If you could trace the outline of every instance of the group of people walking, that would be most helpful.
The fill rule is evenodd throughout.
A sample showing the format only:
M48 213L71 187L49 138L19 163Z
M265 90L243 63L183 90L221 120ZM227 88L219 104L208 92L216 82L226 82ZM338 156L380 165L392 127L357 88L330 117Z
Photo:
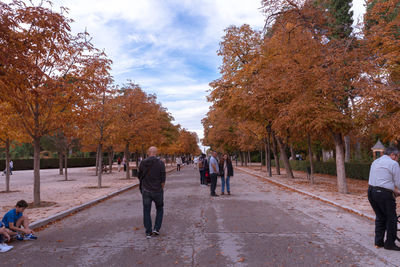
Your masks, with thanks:
M210 184L210 195L214 197L218 196L215 191L217 186L218 176L221 178L221 195L225 195L225 188L229 196L231 194L230 189L230 179L233 175L233 169L232 162L227 154L225 154L219 158L216 151L211 151L211 155L208 159L204 153L199 158L197 162L198 167L200 175L200 185L206 185Z

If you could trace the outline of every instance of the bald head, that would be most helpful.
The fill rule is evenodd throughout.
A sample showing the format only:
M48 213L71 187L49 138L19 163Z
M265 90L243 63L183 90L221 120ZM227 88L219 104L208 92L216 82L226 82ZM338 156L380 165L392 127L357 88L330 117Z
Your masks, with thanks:
M153 146L149 148L148 151L148 155L151 156L156 156L158 151L159 150L155 147Z

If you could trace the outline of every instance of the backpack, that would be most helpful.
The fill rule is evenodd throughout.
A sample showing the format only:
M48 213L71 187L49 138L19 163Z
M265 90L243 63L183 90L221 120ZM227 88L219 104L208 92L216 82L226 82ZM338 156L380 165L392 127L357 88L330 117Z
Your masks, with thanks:
M198 168L200 169L204 168L204 159L200 158L202 159L199 159L198 164Z

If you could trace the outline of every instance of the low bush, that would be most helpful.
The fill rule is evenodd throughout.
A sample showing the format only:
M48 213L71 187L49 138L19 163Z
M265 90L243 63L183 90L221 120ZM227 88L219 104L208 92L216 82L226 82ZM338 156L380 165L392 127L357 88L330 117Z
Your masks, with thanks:
M361 180L368 180L369 176L370 167L371 163L362 163L350 162L345 164L346 177ZM315 173L332 175L335 176L337 175L336 170L336 163L331 161L329 162L314 162ZM290 162L291 166L293 170L307 172L307 169L310 165L309 161L300 161L294 160ZM279 163L282 169L284 166L282 162ZM273 160L271 165L275 166L275 162Z
M73 167L84 167L95 166L96 160L96 158L68 158L68 168ZM32 170L33 168L34 160L32 159L15 159L14 161L13 159L14 166L14 170ZM41 159L40 162L40 168L42 169L46 169L59 168L59 159L57 158L50 158L48 159ZM0 169L1 171L5 169L5 160L0 160ZM106 159L103 161L106 162Z

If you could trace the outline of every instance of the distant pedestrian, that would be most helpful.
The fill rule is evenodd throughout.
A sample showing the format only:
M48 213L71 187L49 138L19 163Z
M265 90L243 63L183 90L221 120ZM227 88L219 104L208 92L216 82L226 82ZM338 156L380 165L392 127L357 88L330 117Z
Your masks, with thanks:
M10 176L11 175L12 175L13 166L13 162L12 159L9 163ZM3 172L3 175L5 175L7 171L7 168L5 168Z
M194 157L193 164L194 162L194 169L197 169L198 165L199 157Z
M217 153L214 151L212 151L211 154L212 156L210 157L209 166L209 171L211 180L210 193L211 196L216 197L218 196L215 192L217 184L217 179L219 172L219 167L217 157Z
M9 163L10 171L10 175L12 175L13 167L14 167L13 162L11 159Z
M200 184L202 185L206 185L206 163L207 163L206 159L206 155L204 154L203 154L198 158L197 163L200 175Z
M177 171L180 171L182 163L182 158L178 156L176 159Z
M140 189L142 194L143 204L143 216L144 226L146 230L146 238L151 238L152 235L158 235L161 228L163 218L164 196L164 187L166 179L166 175L165 166L164 162L156 157L157 153L157 147L150 147L148 151L149 157L142 161L139 167L139 171L138 176L140 183ZM155 202L156 210L156 217L154 226L154 230L152 227L151 212L151 206L153 201Z
M122 163L124 168L124 172L126 172L127 168L126 158L124 157L123 156Z
M400 247L395 244L397 237L397 226L396 203L395 196L399 196L400 180L400 167L398 162L400 151L395 147L389 147L385 149L384 155L374 161L371 166L369 178L368 199L376 215L375 224L375 247L383 247L386 249L400 251ZM384 241L385 231L386 233L386 241Z
M121 168L121 164L122 162L120 157L118 157L117 162L118 168L118 172L120 172Z
M233 168L232 163L228 155L226 154L224 154L219 163L219 167L221 179L221 195L224 195L225 184L226 186L227 194L230 195L230 177L234 176L233 175Z

